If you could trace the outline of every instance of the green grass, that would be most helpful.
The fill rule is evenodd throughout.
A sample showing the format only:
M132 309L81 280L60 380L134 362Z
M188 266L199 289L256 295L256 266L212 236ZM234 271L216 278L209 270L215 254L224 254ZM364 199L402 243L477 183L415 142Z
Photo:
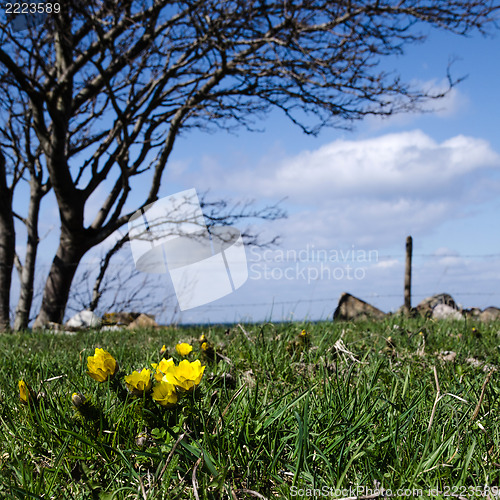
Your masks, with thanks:
M478 325L479 335L473 333L471 323L392 318L382 323L289 323L236 326L226 333L226 327L164 329L135 332L80 332L73 336L50 333L6 334L0 337L0 499L184 499L319 498L338 498L372 489L421 489L425 497L431 489L434 496L475 491L498 486L500 475L499 374L494 372L487 381L489 368L499 366L499 324ZM159 350L164 343L172 355L177 341L191 342L195 348L188 359L201 359L206 368L200 386L171 409L160 407L149 397L133 398L108 382L99 384L87 375L86 359L98 346L108 350L120 364L116 385L123 386L123 376L160 360ZM18 381L23 378L37 392L45 393L36 406L20 404ZM203 331L224 357L214 361L203 358L197 339ZM81 391L92 404L91 410L79 412L71 403L71 393ZM456 351L455 362L439 360L441 351ZM309 341L303 342L298 335L305 327ZM476 366L467 359L475 358L490 367ZM437 396L436 373L440 391Z

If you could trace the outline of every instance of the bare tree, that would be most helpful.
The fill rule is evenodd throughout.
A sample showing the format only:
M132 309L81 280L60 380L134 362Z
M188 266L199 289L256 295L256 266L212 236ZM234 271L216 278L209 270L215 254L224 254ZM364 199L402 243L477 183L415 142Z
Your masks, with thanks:
M40 164L33 162L28 162L30 193L27 216L23 217L17 214L16 217L24 223L26 227L27 237L26 250L23 264L16 253L15 262L19 274L20 282L20 294L15 313L14 330L21 330L27 328L33 299L33 293L36 258L40 239L38 229L38 223L41 201L50 189L50 180L43 181L43 171Z
M38 224L41 200L50 190L50 180L41 163L41 149L33 129L32 114L27 97L13 89L0 84L0 110L6 119L0 127L0 145L4 152L3 160L6 167L0 175L4 180L3 185L5 191L9 179L11 183L8 193L6 192L1 212L3 218L17 219L24 224L26 231L26 249L23 262L16 251L14 255L14 263L19 274L20 288L20 294L15 314L14 329L27 328L33 297L33 288L36 257L39 243ZM23 203L26 209L26 215L22 215L13 209L13 197L15 188L24 183L29 184L29 203ZM7 245L15 245L15 228L13 222L11 228L1 232L0 239L5 239ZM5 280L5 286L0 286L0 292L5 301L10 294ZM12 272L12 267L6 268Z
M467 0L384 0L358 1L304 0L300 2L249 0L124 0L112 3L105 0L74 1L65 2L59 13L48 15L44 23L17 34L6 24L0 26L0 83L5 91L24 96L32 112L27 126L35 133L58 205L61 225L59 245L46 282L42 305L34 326L62 320L73 278L82 256L127 222L132 212L123 210L137 175L150 175L149 189L138 209L156 201L163 173L178 135L194 127L230 129L241 125L253 130L256 120L277 107L307 133L316 133L324 125L343 127L368 115L386 115L416 109L427 99L442 97L446 92L428 93L378 69L382 57L402 53L406 45L424 40L425 36L417 30L419 23L463 35L475 30L483 31L499 6L497 1ZM84 213L92 194L104 184L110 191L89 225L84 225ZM457 82L449 78L449 89Z

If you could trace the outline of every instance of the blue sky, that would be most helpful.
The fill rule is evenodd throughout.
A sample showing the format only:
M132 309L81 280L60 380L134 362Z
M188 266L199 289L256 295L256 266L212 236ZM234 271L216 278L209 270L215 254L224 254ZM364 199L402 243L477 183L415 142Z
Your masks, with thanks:
M387 311L398 309L402 302L405 237L411 234L414 240L414 303L433 293L449 292L465 307L499 305L500 245L498 214L500 206L500 147L499 128L500 104L497 87L500 76L498 36L462 38L449 34L433 32L425 44L410 47L404 56L384 61L385 68L398 70L407 80L438 88L444 85L448 63L454 60L451 70L454 77L468 76L445 99L428 104L426 114L405 114L386 119L371 118L355 124L353 131L325 129L318 137L305 136L276 112L264 123L266 133L252 134L241 131L235 136L224 134L211 135L193 134L179 141L172 158L173 167L166 176L165 193L193 186L200 190L208 188L214 197L253 198L260 205L288 197L282 206L290 213L288 219L265 225L267 234L281 234L283 244L267 256L272 260L264 265L253 252L247 252L251 271L248 282L234 293L214 303L183 313L183 321L208 321L249 319L330 318L342 291L350 292ZM353 268L358 268L358 279L349 279L346 269L350 262L329 262L330 271L338 273L331 279L318 262L300 262L300 266L310 269L311 281L296 270L294 261L276 262L287 249L304 250L314 260L314 250L358 252ZM364 263L362 250L378 252L378 260Z
M176 318L182 322L212 322L250 320L322 319L331 317L341 293L347 291L387 311L395 310L403 303L404 246L407 234L414 237L413 303L433 293L450 292L463 307L500 305L500 240L498 216L500 207L500 101L498 97L500 37L461 37L432 31L426 43L409 47L404 56L383 61L385 69L399 71L406 80L438 89L444 85L448 61L455 60L451 70L454 77L469 76L443 100L428 104L426 114L404 114L387 119L371 118L353 124L354 131L325 129L316 137L307 136L276 111L260 124L265 133L250 133L240 129L236 134L191 132L178 139L162 183L160 197L195 187L199 193L209 190L210 199L254 200L257 208L281 200L289 218L254 226L265 235L281 235L282 244L264 255L247 247L249 280L235 292L212 303L185 311ZM45 206L41 234L52 228L40 249L40 263L50 263L58 224L50 221L57 210L52 202ZM146 277L165 298L165 322L177 303L168 275ZM98 250L86 258L84 266L93 267ZM120 256L122 263L133 262L129 249ZM147 186L137 185L136 193L141 200ZM315 257L327 255L330 260L323 263Z

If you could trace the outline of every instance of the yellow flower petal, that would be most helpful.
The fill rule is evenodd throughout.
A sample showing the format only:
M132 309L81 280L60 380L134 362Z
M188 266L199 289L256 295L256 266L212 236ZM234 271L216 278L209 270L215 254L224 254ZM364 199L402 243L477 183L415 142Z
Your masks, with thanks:
M103 349L99 348L95 348L95 352L94 356L89 356L87 359L88 374L98 382L103 382L115 375L118 369L118 364L111 354Z
M20 380L18 383L20 399L23 404L36 403L37 401L37 395L31 388L24 380Z
M131 374L125 377L125 382L128 389L133 395L137 396L141 396L150 389L152 384L151 379L151 370L144 368L141 372L135 371Z
M177 367L176 365L170 367L165 374L163 381L164 380L176 386L180 391L192 391L200 382L206 366L201 367L201 362L198 360L191 362L187 360L182 360Z
M175 365L175 364L172 358L167 359L166 361L163 357L159 364L153 363L155 364L151 364L156 371L154 377L157 382L161 382L161 381L163 377L169 369L170 368Z
M182 356L187 356L193 349L193 348L190 344L186 343L180 343L176 345L176 351Z
M29 391L26 383L22 380L21 379L18 383L20 395L20 398L23 403L27 404L29 400Z
M156 402L163 406L170 407L174 406L177 402L178 398L174 385L171 384L165 381L162 381L153 388L152 398Z

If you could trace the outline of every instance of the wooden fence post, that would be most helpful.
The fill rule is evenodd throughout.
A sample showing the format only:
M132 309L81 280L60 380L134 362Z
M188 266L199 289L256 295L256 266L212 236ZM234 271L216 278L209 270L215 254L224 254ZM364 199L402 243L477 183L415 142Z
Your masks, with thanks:
M406 240L406 259L405 270L404 293L404 306L405 314L409 315L411 311L411 289L412 255L412 237L408 236Z

